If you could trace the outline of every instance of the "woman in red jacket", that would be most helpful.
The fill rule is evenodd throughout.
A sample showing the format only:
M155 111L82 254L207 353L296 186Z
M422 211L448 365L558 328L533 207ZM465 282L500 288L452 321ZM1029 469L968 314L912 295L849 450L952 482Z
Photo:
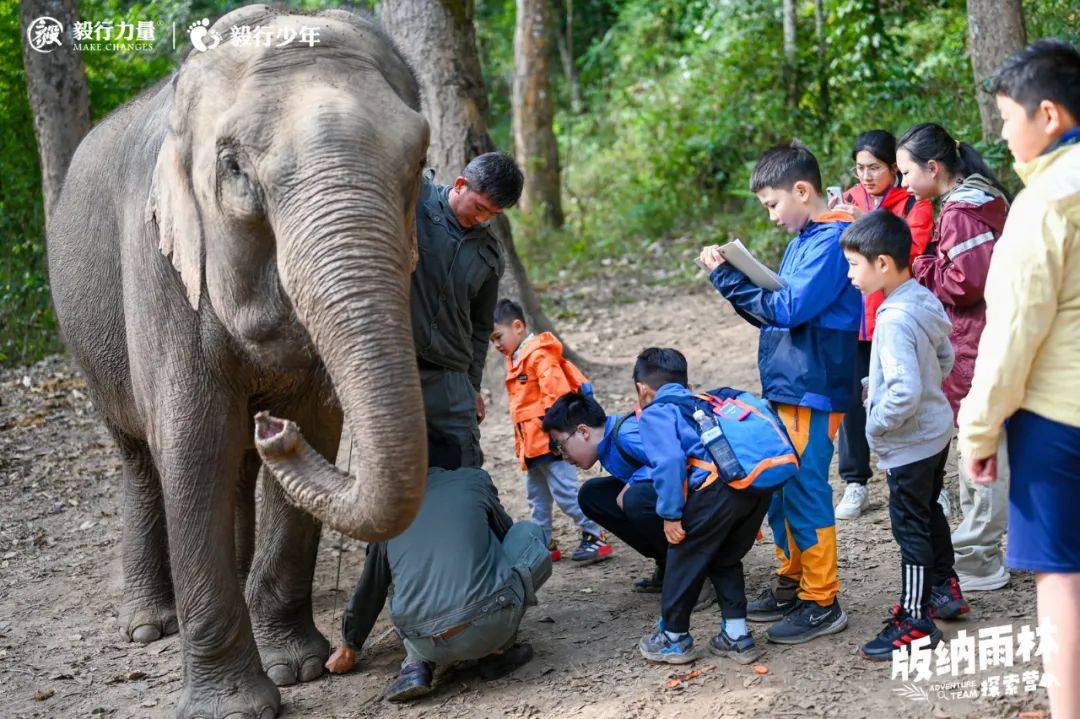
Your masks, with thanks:
M972 146L955 140L943 127L926 122L909 129L898 142L897 162L904 175L904 183L918 198L939 198L940 209L928 252L912 262L912 275L941 301L954 327L950 335L955 357L953 369L942 385L955 414L971 386L979 341L985 325L984 288L993 250L1004 226L1009 206L1008 194ZM964 592L998 589L1010 581L1000 544L1007 524L1008 476L1000 469L997 483L978 490L961 465L959 491L963 521L952 536L955 569ZM1003 442L998 455L999 468L1009 467Z
M912 233L911 259L924 253L930 240L934 212L929 199L918 199L902 186L896 162L896 138L890 133L880 129L863 132L856 139L851 154L854 165L852 170L859 182L842 194L842 202L834 207L856 217L877 209L886 209L905 220ZM865 412L861 401L862 393L861 379L868 375L871 343L874 329L876 312L885 297L881 291L864 297L864 310L856 358L856 400L845 415L840 433L839 452L839 472L845 483L845 493L835 510L837 519L857 518L869 503L866 484L872 475L869 449L865 435Z

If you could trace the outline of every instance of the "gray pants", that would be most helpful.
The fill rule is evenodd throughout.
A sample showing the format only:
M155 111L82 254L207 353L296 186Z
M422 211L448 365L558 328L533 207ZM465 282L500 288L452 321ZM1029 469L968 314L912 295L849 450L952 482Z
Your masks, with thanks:
M460 451L461 467L481 467L484 459L480 444L480 433L476 415L476 392L465 372L421 368L420 375L429 439L437 435L450 438Z
M560 460L540 463L528 468L526 484L528 502L531 510L532 522L542 529L544 533L545 546L550 544L552 532L552 509L553 499L567 516L571 518L583 531L599 537L603 529L585 516L578 503L578 473L576 468L564 461Z
M975 485L960 463L959 494L963 520L951 536L954 549L954 568L963 586L976 579L975 587L979 588L978 580L992 584L1008 582L1009 574L1005 566L1002 542L1007 526L1009 485L1009 467L1006 443L1003 435L998 448L997 459L997 480L989 485Z
M514 524L503 539L502 548L507 560L514 570L513 581L520 600L475 619L466 628L449 638L429 637L403 640L406 652L405 664L421 660L441 665L482 658L512 645L527 606L536 604L536 592L550 577L552 570L550 555L541 530L531 522L521 521Z

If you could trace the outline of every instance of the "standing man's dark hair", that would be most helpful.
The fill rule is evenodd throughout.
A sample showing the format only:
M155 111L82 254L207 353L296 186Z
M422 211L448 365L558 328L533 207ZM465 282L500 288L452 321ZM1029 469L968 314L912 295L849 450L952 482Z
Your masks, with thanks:
M462 176L468 183L470 189L485 196L502 210L516 205L521 195L524 181L523 175L514 160L509 154L501 152L488 152L480 155L471 160L462 172Z

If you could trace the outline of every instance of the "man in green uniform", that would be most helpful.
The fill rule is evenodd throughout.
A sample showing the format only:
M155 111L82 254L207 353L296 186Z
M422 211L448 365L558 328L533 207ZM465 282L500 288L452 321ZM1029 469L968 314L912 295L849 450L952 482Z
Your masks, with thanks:
M504 262L499 242L488 227L490 218L517 203L523 184L522 173L508 154L492 152L475 157L451 186L438 185L425 178L420 193L416 215L419 261L412 278L411 295L412 328L418 358L429 440L460 453L460 466L481 467L484 458L479 445L479 424L484 418L484 404L479 392ZM439 464L455 464L452 459Z

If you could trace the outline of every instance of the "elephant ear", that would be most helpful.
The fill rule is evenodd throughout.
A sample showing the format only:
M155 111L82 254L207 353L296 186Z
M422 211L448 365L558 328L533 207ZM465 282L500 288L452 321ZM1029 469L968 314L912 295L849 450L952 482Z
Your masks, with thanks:
M185 289L186 296L193 309L198 310L203 276L204 258L204 233L190 175L190 166L174 134L169 132L159 153L153 176L147 211L147 220L156 223L159 237L159 249L166 257L170 257L173 266L179 273Z

